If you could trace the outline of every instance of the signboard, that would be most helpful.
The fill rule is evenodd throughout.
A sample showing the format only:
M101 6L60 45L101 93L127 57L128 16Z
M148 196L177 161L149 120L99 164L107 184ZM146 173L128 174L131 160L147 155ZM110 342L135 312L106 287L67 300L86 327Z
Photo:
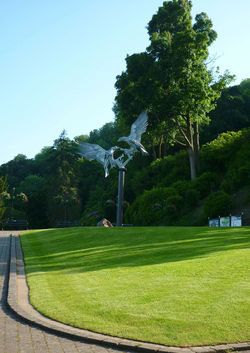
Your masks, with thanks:
M229 227L230 225L230 217L221 217L220 220L220 227Z
M209 222L209 227L219 227L219 219L210 219Z
M242 225L242 220L241 216L231 216L231 226L234 227L241 227Z
M223 217L219 218L209 219L209 227L241 227L242 225L242 217L240 216L231 216L229 217Z

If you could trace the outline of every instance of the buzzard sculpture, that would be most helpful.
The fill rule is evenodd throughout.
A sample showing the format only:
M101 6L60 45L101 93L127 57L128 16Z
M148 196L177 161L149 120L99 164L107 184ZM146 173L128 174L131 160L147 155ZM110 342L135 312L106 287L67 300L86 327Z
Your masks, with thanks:
M79 143L79 150L78 154L87 159L91 161L96 160L103 165L105 173L106 178L109 174L109 169L114 168L112 167L124 168L127 164L133 157L134 153L135 153L139 150L144 154L148 154L144 147L141 143L141 135L146 131L148 118L147 112L143 111L132 125L131 128L130 135L126 137L122 137L118 139L118 142L124 141L128 143L130 147L129 149L126 149L115 146L112 147L108 150L103 149L102 147L96 144L86 143ZM117 150L125 152L116 159L114 157L114 152ZM124 153L128 157L126 161L123 161Z
M130 157L128 158L132 159L134 153L138 151L139 150L144 154L148 154L144 147L141 143L141 135L146 131L147 127L148 120L148 116L146 111L143 111L132 125L131 128L130 135L126 137L122 137L118 139L118 142L124 141L128 143L130 145L130 149L121 149Z
M118 159L114 159L114 152L120 147L114 146L112 147L108 150L103 149L102 147L96 144L86 143L79 143L79 151L78 153L83 157L91 161L92 160L96 160L103 165L105 173L106 178L109 174L109 167L110 169L120 164L120 156Z

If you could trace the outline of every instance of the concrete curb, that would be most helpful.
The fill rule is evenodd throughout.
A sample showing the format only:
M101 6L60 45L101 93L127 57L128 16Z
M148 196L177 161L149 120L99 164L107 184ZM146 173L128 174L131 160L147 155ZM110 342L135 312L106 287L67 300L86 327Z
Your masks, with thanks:
M26 280L22 251L19 237L11 236L11 252L10 261L9 282L7 303L11 311L12 311L20 318L30 325L35 326L46 331L47 332L75 340L80 340L87 343L103 345L104 346L118 349L148 353L158 352L161 353L204 353L236 351L241 351L250 350L250 342L234 344L223 344L214 346L186 347L172 347L119 338L96 333L86 330L78 329L58 322L50 319L37 312L29 302L28 287Z

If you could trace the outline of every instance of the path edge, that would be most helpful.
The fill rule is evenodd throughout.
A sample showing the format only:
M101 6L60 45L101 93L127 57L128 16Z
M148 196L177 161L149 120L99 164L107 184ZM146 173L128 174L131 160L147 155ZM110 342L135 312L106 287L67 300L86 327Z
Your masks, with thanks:
M29 290L28 285L26 280L24 263L22 249L19 235L10 235L10 251L8 268L9 268L7 301L6 304L10 310L20 319L26 323L50 333L75 340L79 340L86 343L101 345L107 347L123 350L130 350L145 353L151 353L155 352L164 353L225 353L236 351L241 351L250 350L250 342L230 344L223 344L212 346L175 347L166 346L127 339L119 338L92 332L87 330L77 329L50 319L39 313L30 303L28 294ZM22 291L22 298L25 302L25 311L18 303L17 292L18 276L23 276L22 284L24 291L20 287L18 291Z

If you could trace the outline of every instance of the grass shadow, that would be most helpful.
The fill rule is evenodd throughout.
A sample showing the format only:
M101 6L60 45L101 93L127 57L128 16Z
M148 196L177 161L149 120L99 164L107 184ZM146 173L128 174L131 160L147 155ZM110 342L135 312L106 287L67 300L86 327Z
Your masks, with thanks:
M245 249L249 247L250 233L250 227L223 229L176 227L156 227L136 228L114 228L110 229L86 228L63 229L57 230L39 231L32 233L24 233L21 237L25 260L27 274L53 271L82 272L95 271L120 267L127 267L146 266L171 262L184 261L196 258L206 257L216 252L231 250Z

